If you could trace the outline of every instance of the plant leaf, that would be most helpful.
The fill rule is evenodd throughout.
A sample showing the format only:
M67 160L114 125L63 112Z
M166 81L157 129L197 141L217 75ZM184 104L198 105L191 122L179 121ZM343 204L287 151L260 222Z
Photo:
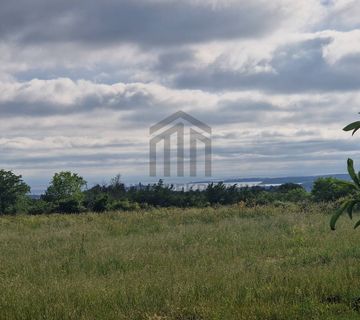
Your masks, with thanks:
M344 131L358 130L360 127L360 121L355 121L357 122L354 122L350 124L343 128Z
M357 128L353 130L352 135L353 136L360 128L360 127L357 127Z
M352 182L343 180L339 180L337 183L340 185L341 183L341 185L350 187L354 189L357 189L357 186ZM359 173L359 178L360 176L360 171Z
M354 226L354 230L355 229L360 226L360 220L358 221L357 222Z
M330 221L330 226L331 230L335 230L335 226L337 221L341 215L347 208L349 204L349 201L347 201L335 212Z
M356 175L353 164L353 160L349 158L347 161L347 169L350 176L356 185L358 186L360 185L358 176Z
M347 212L350 218L351 220L352 218L353 209L356 204L360 202L360 200L350 200L348 205L347 208Z

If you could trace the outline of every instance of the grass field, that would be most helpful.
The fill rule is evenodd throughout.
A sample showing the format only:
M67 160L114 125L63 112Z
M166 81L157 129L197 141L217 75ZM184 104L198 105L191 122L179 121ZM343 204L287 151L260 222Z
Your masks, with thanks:
M360 319L360 231L354 231L348 219L341 219L336 232L331 232L328 227L329 217L326 208L278 208L270 207L248 208L236 206L213 209L162 209L145 212L71 215L0 217L0 319L168 319L186 320L217 319Z

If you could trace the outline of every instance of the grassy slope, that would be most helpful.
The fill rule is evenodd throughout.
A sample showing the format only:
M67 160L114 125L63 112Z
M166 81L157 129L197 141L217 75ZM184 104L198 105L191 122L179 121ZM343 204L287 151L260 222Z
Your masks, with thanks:
M347 219L342 219L336 232L331 232L328 227L329 216L315 211L304 213L297 209L261 208L253 209L231 208L182 210L178 209L160 210L144 213L122 213L104 214L1 217L0 222L0 319L188 319L358 319L360 315L350 307L351 301L360 295L360 231L353 231Z

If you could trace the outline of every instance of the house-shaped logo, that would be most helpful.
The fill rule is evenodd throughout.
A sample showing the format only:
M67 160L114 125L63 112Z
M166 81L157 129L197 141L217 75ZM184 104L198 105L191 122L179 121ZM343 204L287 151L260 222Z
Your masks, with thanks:
M182 178L184 175L185 149L185 124L186 122L190 124L189 141L189 169L190 176L195 177L197 174L197 164L198 142L202 143L204 147L205 158L204 162L204 176L211 176L212 171L211 156L211 127L202 122L190 115L182 111L178 111L150 127L149 162L150 176L156 176L157 172L157 145L161 142L163 142L164 150L163 172L164 176L171 176L171 137L176 134L176 154L177 176Z

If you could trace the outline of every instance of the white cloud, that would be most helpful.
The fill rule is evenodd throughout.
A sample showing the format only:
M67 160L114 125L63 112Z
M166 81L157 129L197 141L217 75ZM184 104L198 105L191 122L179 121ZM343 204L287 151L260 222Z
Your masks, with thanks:
M335 64L343 59L350 57L356 57L360 58L360 30L356 29L348 32L339 32L335 31L325 32L321 33L325 36L329 36L332 40L328 45L324 46L323 51L324 58L331 64Z

